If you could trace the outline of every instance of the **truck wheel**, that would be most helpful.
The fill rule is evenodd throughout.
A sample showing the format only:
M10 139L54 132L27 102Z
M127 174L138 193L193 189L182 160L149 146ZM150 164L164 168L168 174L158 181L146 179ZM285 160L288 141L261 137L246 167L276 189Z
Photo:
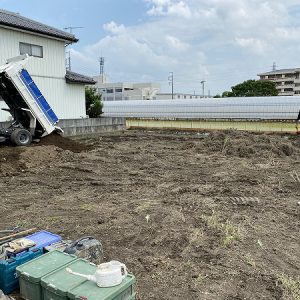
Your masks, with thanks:
M16 129L12 132L11 137L10 136L12 142L18 146L26 146L31 144L32 140L32 136L30 132L24 129L23 129L17 128L19 129Z

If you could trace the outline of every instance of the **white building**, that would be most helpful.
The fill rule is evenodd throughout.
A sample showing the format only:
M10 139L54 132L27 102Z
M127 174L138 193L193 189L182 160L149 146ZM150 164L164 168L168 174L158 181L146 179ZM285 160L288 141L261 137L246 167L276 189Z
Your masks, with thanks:
M295 96L293 95L299 96L300 94L300 68L296 68L292 69L284 69L276 70L269 72L258 74L260 78L260 80L266 80L275 82L276 86L277 91L278 89L279 96Z
M172 99L172 93L160 93L160 85L156 83L110 83L106 82L102 83L102 76L95 76L94 79L97 83L94 87L96 88L99 94L101 94L103 101L109 101L132 100L165 100ZM173 99L183 99L181 100L190 99L198 99L203 98L203 96L194 94L180 93L173 93Z
M72 119L86 117L85 100L85 85L95 83L92 78L68 71L66 71L65 62L65 46L78 41L74 35L26 18L15 13L9 12L4 10L0 10L0 65L5 64L7 59L27 52L31 57L26 68L33 78L39 88L57 115L61 119ZM0 111L0 121L7 121L10 117L9 112ZM6 107L4 102L0 100L0 108Z
M180 100L195 99L199 99L208 98L211 96L205 96L196 94L180 93L174 93L173 96L173 100ZM157 93L155 99L153 100L168 100L172 99L172 93Z
M93 78L98 81L94 87L97 89L98 93L102 95L102 100L105 101L131 100L151 100L155 98L155 96L160 89L160 85L155 83L103 83L99 82L99 77L95 77Z

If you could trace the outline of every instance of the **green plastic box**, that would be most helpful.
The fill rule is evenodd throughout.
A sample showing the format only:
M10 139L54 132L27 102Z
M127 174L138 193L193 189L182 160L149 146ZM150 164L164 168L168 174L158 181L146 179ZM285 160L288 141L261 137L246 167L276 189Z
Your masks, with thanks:
M72 271L83 274L92 275L96 272L97 266L83 259L78 259L43 277L41 281L43 297L43 300L68 300L68 291L87 281L86 279L76 275L71 274L65 270L69 267Z
M59 268L77 259L74 255L70 255L59 251L54 251L43 255L29 262L17 267L17 276L19 277L20 289L20 293L22 298L26 300L43 300L42 290L41 285L41 278Z
M87 281L76 287L68 291L68 295L69 299L74 300L135 300L135 289L134 291L135 277L132 275L128 275L121 284L113 287L105 288L101 288L97 286L95 282Z

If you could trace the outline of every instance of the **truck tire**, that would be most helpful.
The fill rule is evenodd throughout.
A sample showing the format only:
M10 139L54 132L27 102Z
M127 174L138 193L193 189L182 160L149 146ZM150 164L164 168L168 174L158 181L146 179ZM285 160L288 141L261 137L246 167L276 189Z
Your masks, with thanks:
M32 140L32 136L30 132L24 129L16 128L12 133L10 138L13 143L18 146L27 146L31 144Z

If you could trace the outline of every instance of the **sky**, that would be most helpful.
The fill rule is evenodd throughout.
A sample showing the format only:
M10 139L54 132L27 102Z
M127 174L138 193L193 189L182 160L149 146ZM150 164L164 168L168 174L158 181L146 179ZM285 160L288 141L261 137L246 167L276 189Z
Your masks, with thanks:
M300 67L299 57L300 47L300 0L143 0L43 0L0 0L0 7L60 29L67 27L84 27L72 30L80 42L67 47L71 51L72 71L92 76L99 74L99 56L105 57L105 72L111 82L159 82L163 92L170 92L168 78L171 71L174 75L174 92L180 92L202 94L201 81L205 80L205 92L214 95L230 89L234 85L248 79L257 79L257 73L271 71L274 61L278 69Z

